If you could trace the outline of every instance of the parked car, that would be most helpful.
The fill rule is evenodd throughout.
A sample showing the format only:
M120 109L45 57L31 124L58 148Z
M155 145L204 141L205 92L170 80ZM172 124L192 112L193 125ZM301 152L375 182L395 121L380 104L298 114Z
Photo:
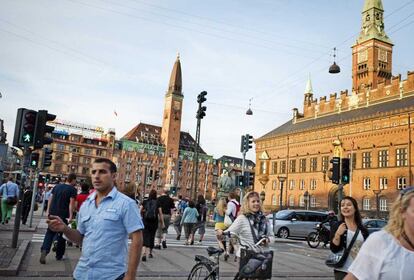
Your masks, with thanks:
M282 238L296 237L303 238L307 238L310 232L314 231L317 224L323 221L327 218L328 214L325 212L302 210L282 210L276 213L276 218L274 222L273 231L276 236Z
M273 218L273 213L269 214L265 217L268 219L270 227L270 232L273 232L274 221Z
M378 219L363 219L363 224L368 230L368 231L370 234L376 231L378 231L382 229L387 223L387 221L386 220Z

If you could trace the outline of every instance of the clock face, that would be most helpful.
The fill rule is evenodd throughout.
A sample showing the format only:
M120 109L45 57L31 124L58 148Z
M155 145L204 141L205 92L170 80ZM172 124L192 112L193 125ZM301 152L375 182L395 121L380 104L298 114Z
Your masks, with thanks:
M379 49L378 54L378 59L383 62L387 62L387 51L382 49Z
M174 101L173 105L173 109L176 110L180 110L181 108L181 103L178 101Z
M358 63L364 62L367 61L368 57L368 50L366 49L364 50L363 50L359 52L358 53L358 58L357 56Z

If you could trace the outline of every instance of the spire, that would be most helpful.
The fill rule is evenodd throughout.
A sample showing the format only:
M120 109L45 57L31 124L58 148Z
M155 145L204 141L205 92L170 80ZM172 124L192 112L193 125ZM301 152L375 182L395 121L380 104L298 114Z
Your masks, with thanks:
M381 0L365 0L363 9L362 14L362 22L361 31L356 43L361 43L371 39L376 39L391 44L393 43L391 41L385 33L384 26L384 21L383 17L384 11L383 6Z
M180 56L178 52L177 57L177 58L174 64L169 83L168 92L169 93L177 94L182 95L182 78L181 69Z
M313 91L311 79L311 75L309 73L309 75L306 86L305 93L306 94L313 94Z

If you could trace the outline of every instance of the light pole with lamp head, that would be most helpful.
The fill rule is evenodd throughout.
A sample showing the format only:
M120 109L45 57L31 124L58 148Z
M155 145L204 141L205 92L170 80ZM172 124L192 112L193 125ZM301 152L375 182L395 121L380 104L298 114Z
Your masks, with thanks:
M280 183L280 192L279 207L279 211L282 210L283 202L283 186L284 182L286 179L286 177L284 176L278 176L278 179Z
M309 208L309 192L306 190L304 193L304 199L306 210L310 209Z
M379 189L377 190L373 190L374 193L376 197L376 216L378 219L380 215L379 202L379 196L382 191L383 190Z

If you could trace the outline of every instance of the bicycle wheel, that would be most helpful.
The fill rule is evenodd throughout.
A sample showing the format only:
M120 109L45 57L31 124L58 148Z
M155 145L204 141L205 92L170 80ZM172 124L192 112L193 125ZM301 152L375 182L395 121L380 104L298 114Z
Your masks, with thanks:
M316 232L312 232L308 234L307 241L308 245L312 248L316 248L318 247L320 243L319 234L316 233Z
M216 277L215 272L212 271L212 267L209 265L205 263L199 262L201 263L197 263L192 269L188 278L188 280L216 280Z

